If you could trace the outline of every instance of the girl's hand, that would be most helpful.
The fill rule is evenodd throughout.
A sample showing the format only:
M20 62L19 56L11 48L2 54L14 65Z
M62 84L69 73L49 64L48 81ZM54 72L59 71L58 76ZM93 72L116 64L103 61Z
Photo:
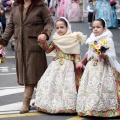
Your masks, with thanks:
M79 69L84 69L84 65L80 62L76 63L76 69L81 68Z
M105 59L106 57L107 56L103 53L102 52L99 56L99 60L101 61L101 59Z
M38 42L43 43L47 40L47 38L46 34L40 34L38 37Z

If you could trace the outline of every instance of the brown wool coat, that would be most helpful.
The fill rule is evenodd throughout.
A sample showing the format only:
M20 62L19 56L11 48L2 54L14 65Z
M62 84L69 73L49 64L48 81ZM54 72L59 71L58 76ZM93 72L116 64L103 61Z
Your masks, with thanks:
M32 4L28 9L26 17L24 21L22 21L23 11L23 6L19 4L19 5L16 3L14 3L11 13L10 22L9 22L5 31L2 37L2 39L0 39L0 44L7 46L8 43L12 35L14 34L15 40L15 53L16 63L16 67L18 82L21 85L32 84L36 84L46 69L47 65L45 52L38 46L37 38L39 34L44 33L48 36L48 40L50 36L53 29L54 24L48 8L44 3L42 0L37 5L33 7Z

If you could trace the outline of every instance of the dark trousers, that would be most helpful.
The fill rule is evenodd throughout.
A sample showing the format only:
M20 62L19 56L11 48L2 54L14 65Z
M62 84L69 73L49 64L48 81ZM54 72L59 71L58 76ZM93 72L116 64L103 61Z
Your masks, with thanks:
M88 22L90 22L91 23L94 19L94 13L93 12L89 12L88 15Z
M48 0L48 6L49 8L50 1L51 0Z

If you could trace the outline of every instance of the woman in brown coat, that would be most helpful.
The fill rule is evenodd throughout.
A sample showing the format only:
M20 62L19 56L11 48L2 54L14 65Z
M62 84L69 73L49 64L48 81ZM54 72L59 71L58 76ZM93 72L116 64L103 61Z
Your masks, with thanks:
M8 46L7 45L12 35L14 34L15 40L15 47L16 67L18 81L18 84L23 85L25 85L24 96L22 108L21 107L20 113L25 113L29 111L29 106L30 102L34 89L35 86L47 67L46 56L43 50L38 46L38 42L43 42L49 39L50 36L53 29L54 23L49 11L48 7L45 5L43 0L16 0L16 2L14 3L11 11L10 20L2 37L0 40L0 47Z

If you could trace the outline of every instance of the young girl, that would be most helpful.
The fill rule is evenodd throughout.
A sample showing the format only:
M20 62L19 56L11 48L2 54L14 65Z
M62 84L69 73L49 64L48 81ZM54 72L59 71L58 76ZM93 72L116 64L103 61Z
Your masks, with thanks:
M120 116L120 90L119 92L120 86L120 65L116 59L116 55L114 45L112 38L113 36L111 32L106 28L106 24L104 20L102 19L98 19L93 22L93 32L87 40L86 42L89 46L89 48L86 54L87 62L83 75L81 79L80 86L78 91L77 104L77 108L78 115L83 116L92 116L109 117Z
M56 32L53 36L53 41L48 47L46 43L45 42L43 47L42 44L39 45L49 53L55 49L56 51L56 55L53 59L53 60L39 81L37 86L35 102L37 110L40 111L42 111L50 113L75 113L76 111L76 105L77 91L80 78L81 74L77 68L81 67L80 56L80 44L84 42L86 37L80 32L74 32L72 33L70 24L68 22L64 17L61 17L61 18L57 20L55 24L56 26ZM75 71L78 70L77 72Z

